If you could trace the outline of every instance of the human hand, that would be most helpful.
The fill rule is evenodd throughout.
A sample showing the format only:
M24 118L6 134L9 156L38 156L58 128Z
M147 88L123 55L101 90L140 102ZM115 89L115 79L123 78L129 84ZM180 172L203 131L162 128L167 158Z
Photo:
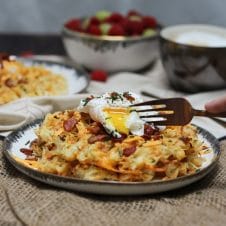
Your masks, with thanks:
M221 96L223 97L218 98L206 103L205 105L205 109L209 112L214 113L226 112L226 96Z

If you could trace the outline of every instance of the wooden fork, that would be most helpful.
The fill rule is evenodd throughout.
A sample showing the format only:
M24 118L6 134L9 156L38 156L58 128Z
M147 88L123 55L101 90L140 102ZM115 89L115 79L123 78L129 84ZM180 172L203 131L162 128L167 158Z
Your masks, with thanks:
M211 113L204 110L199 110L193 109L191 105L186 99L182 98L171 98L167 99L161 99L144 102L132 105L131 104L132 109L139 113L140 117L149 122L153 123L157 125L186 125L192 120L193 116L216 117L226 117L226 112L218 113Z

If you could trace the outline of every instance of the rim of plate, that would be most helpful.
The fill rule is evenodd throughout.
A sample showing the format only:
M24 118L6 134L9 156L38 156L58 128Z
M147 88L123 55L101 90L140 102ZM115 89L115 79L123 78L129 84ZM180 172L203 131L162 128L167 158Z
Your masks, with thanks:
M156 180L141 182L129 182L115 181L93 180L81 179L79 178L66 176L62 176L39 171L25 166L17 161L13 158L11 153L7 150L11 145L12 141L11 140L23 131L30 129L40 124L44 119L36 119L36 120L28 124L21 127L10 134L4 139L3 144L3 153L13 166L23 173L32 177L31 174L36 176L32 178L38 179L36 177L44 176L46 179L50 179L68 183L92 184L106 185L123 186L127 185L132 186L134 185L139 186L147 185L146 186L162 184L170 184L175 182L179 182L198 176L205 175L207 171L208 171L214 168L218 162L221 152L219 141L210 133L206 130L196 125L195 125L198 129L200 134L204 133L208 136L207 141L213 140L215 142L211 142L211 147L214 153L214 156L210 163L205 167L201 169L198 169L195 173L175 178L176 179L160 180ZM28 171L28 174L24 173L24 171Z

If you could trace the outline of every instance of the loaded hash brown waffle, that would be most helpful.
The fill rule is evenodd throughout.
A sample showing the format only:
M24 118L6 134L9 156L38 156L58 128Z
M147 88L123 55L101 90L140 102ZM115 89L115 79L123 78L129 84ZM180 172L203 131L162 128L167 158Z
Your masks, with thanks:
M202 154L209 150L198 137L197 129L194 125L178 126L170 126L163 128L158 128L150 124L145 123L139 128L143 129L143 133L139 135L133 132L126 130L123 125L116 125L117 123L122 124L125 119L125 114L120 116L123 111L123 107L117 108L121 104L114 105L114 101L123 101L127 100L130 104L136 102L137 98L133 98L132 93L122 93L118 100L115 94L111 93L96 99L107 99L108 103L106 120L112 120L112 117L118 117L118 120L108 121L108 126L102 122L93 119L92 114L86 113L83 107L90 107L96 98L92 96L87 99L81 101L80 107L74 110L69 110L48 114L45 118L42 124L36 131L37 139L31 142L30 149L20 149L28 158L22 162L27 165L43 172L91 180L132 181L149 181L157 179L172 179L191 174L200 169L203 162ZM116 132L109 132L109 125L111 122ZM120 129L126 132L121 134ZM109 99L114 95L114 100ZM103 111L107 108L102 108Z
M67 83L64 77L60 76L62 75L55 74L41 66L28 66L23 63L16 60L3 60L0 64L0 105L5 104L16 99L26 97L42 96L46 96L59 95L67 93Z

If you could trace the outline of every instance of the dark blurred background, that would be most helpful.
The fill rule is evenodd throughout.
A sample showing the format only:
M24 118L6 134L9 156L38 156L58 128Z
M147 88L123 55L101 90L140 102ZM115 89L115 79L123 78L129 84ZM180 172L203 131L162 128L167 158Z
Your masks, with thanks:
M61 26L67 20L72 17L78 17L92 14L99 10L104 9L112 11L126 12L130 9L135 9L145 14L155 16L164 26L185 23L200 23L226 26L226 15L225 11L226 5L226 0L111 0L51 0L0 0L0 52L5 51L16 54L33 52L37 54L65 54L60 38Z

